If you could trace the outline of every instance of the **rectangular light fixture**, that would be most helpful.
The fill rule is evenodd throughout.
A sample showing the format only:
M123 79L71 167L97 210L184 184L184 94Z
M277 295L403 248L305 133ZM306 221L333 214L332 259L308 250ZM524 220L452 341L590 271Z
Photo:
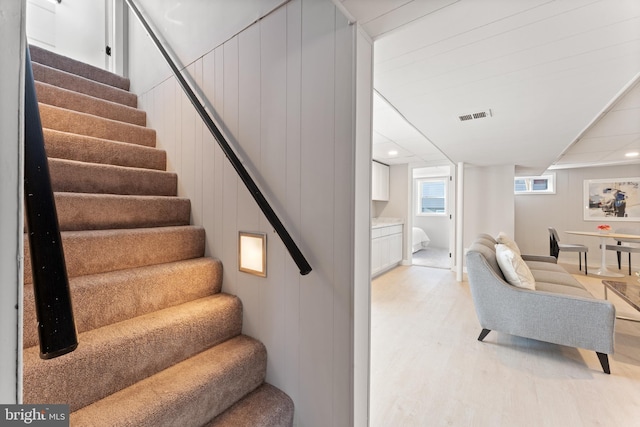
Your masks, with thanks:
M244 232L240 230L239 235L238 249L239 251L238 259L239 271L244 272L262 277L266 277L266 233Z

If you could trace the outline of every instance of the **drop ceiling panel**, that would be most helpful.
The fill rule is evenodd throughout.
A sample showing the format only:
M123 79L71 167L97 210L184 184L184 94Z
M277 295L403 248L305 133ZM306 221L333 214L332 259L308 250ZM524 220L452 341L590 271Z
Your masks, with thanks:
M627 94L617 103L613 109L616 110L630 109L631 108L640 109L640 84L637 84L635 87L631 88Z
M601 163L606 156L607 156L607 152L599 151L601 152L583 153L572 153L566 155L561 159L554 164L566 166L569 165L589 165L599 163Z
M403 117L378 94L374 92L373 113L373 146L372 155L374 159L391 164L414 162L422 161L424 156L431 161L448 162L448 159ZM397 154L388 154L393 150Z
M633 134L629 135L614 135L616 136L609 135L598 137L594 137L582 138L579 144L571 148L572 153L577 154L590 153L605 152L611 150L624 150L633 146L638 140L638 134Z
M627 162L633 160L625 156L630 150L626 149L624 150L612 151L608 151L601 160L602 162L615 163L622 163ZM637 172L640 177L640 166ZM639 149L636 145L636 151Z
M610 111L602 120L598 122L598 126L590 133L590 137L612 136L625 135L636 135L640 134L640 109L626 109L625 110Z
M384 143L392 143L393 141L374 130L372 138L372 141L374 145Z

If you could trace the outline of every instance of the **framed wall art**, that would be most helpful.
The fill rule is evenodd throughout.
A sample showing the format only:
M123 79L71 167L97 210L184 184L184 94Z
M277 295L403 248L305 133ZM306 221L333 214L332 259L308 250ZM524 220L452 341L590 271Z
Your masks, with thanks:
M608 221L640 221L640 177L633 178L621 178L584 180L584 220L601 221L605 219Z

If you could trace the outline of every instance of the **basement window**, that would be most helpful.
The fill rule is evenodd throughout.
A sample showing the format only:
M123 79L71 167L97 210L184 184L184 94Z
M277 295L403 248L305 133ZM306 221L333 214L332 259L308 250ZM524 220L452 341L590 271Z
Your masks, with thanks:
M514 179L514 194L555 194L555 174L547 174L549 175L516 177Z
M416 199L417 214L422 216L435 215L446 215L447 211L447 199L446 197L449 177L439 178L416 179L417 201Z

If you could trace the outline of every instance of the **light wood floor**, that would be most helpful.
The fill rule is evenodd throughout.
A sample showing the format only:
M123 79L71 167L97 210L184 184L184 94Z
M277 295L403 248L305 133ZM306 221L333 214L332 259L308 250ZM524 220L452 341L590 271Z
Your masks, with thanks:
M493 331L481 342L476 340L481 329L476 317L467 282L457 283L453 272L447 270L411 266L397 268L375 279L372 284L371 339L371 427L402 426L563 426L640 426L640 324L621 320L616 321L615 354L610 357L611 375L603 374L595 352L556 345L517 337ZM595 296L603 298L601 278L574 274ZM609 299L613 300L619 313L640 318L640 314L609 293ZM578 267L564 266L576 273Z

